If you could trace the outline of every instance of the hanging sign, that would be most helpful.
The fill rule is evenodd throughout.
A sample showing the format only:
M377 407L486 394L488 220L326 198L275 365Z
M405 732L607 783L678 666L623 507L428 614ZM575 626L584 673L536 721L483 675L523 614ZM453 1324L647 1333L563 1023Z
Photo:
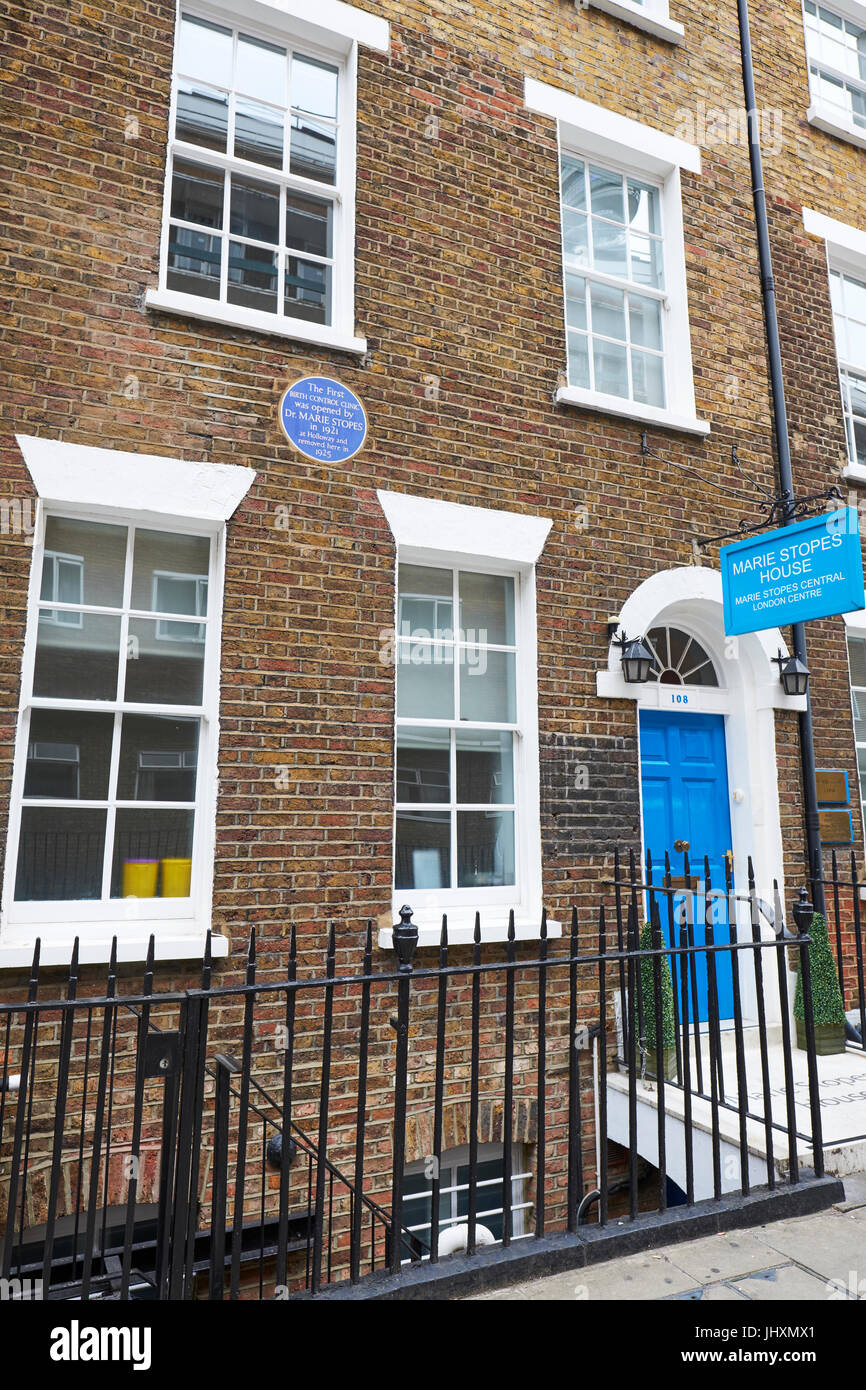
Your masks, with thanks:
M864 608L864 580L857 508L845 507L776 530L761 533L720 549L725 633L735 635L856 611Z
M362 403L352 391L332 378L311 376L298 380L285 391L280 401L279 420L287 439L300 453L319 462L340 463L349 460L363 447L367 432L367 417Z

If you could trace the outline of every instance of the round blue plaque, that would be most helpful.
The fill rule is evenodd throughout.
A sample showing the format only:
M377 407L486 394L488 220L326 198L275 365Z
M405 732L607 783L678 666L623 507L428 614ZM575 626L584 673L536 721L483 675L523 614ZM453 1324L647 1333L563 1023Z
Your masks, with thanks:
M280 401L279 420L286 437L296 449L307 457L324 463L342 463L353 457L364 446L367 430L367 419L363 405L354 393L336 380L325 377L311 376L296 381L285 392Z

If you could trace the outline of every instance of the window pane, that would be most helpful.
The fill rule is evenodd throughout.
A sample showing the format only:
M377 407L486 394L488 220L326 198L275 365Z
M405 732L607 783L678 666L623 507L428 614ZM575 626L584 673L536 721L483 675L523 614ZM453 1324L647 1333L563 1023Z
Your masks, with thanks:
M453 648L429 643L400 641L397 645L396 698L397 715L402 718L454 719Z
M488 643L500 645L515 645L515 586L513 577L461 571L459 575L460 635L462 640L473 643Z
M222 171L176 158L173 167L171 202L171 215L175 218L213 228L221 228L223 223L224 177Z
M852 277L846 276L844 280L844 308L846 313L861 322L866 322L866 284L857 280Z
M584 214L565 210L562 217L563 231L563 253L566 265L589 265L588 240L588 219Z
M23 806L22 813L15 888L15 901L91 900L100 898L104 856L106 810Z
M513 735L509 732L466 731L458 729L456 736L457 780L457 801L466 804L512 803L514 799L513 754Z
M631 255L631 277L634 282L656 288L663 288L664 280L663 273L662 242L633 234L630 239Z
M285 294L284 310L287 315L309 321L329 324L331 320L331 268L290 255L287 259L284 288Z
M462 720L495 723L516 723L515 680L515 654L488 650L484 648L470 648L460 650L460 716Z
M562 200L564 204L575 209L587 211L585 173L585 166L583 162L564 156L561 162L561 174Z
M574 334L568 334L569 384L577 387L590 388L589 373L588 339L584 335Z
M292 64L291 106L296 110L315 115L335 119L337 115L337 92L338 68L295 54L293 54Z
M31 712L24 789L24 798L78 799L95 800L107 798L114 719L112 714L36 709Z
M848 646L850 666L851 684L866 690L866 639L852 637L848 637Z
M131 702L197 705L201 703L203 674L203 642L189 640L186 635L190 625L162 620L131 618L129 624L129 639L127 647L125 699Z
M170 228L168 254L167 285L169 289L210 298L219 298L222 248L221 237L206 234L172 224Z
M111 700L116 699L120 627L120 617L89 614L81 615L81 625L74 629L60 621L64 615L52 610L42 610L39 616L34 672L34 695L46 697L76 699Z
M625 312L625 296L623 292L607 285L595 283L590 286L591 292L592 326L593 332L622 340L626 339Z
M290 150L290 169L293 174L330 184L336 183L336 133L334 127L313 120L307 117L295 116L292 120L292 128Z
M487 811L457 812L457 887L463 888L508 886L515 883L514 828L514 813L510 811L495 812Z
M171 801L195 801L199 730L199 721L195 719L179 719L131 714L124 714L122 724L117 791L118 800Z
M238 91L258 98L275 106L286 106L287 53L285 49L245 34L238 34L237 55L235 74L235 86Z
M137 810L120 808L116 813L110 896L115 899L122 896L147 897L189 897L194 812L190 810L161 809Z
M229 252L229 272L227 298L229 302L265 312L274 313L277 308L277 253L235 242L231 242Z
M398 731L397 748L396 797L398 803L409 802L449 803L450 799L450 732L446 729L425 729L400 727Z
M600 392L624 397L628 397L628 384L626 348L600 340L593 339L593 356L595 380L595 389Z
M323 257L330 257L332 253L332 202L288 192L286 203L286 245L292 249Z
M283 165L284 123L283 114L244 98L237 98L236 105L234 152L236 156L261 164L280 169Z
M659 301L636 295L629 295L629 318L631 339L632 343L642 346L661 349L662 344L661 313Z
M632 361L633 395L636 401L656 406L663 407L665 402L663 359L658 355L632 350Z
M396 830L395 890L426 890L450 888L450 814L446 812L401 812L396 813Z
M135 532L131 607L147 611L183 613L206 617L207 580L210 550L209 538L138 528ZM172 575L181 582L172 585ZM170 607L174 602L183 606Z
M567 274L566 279L566 321L569 328L586 330L587 325L586 292L586 279L582 276Z
M852 706L853 710L855 739L858 743L866 744L866 694L853 690L852 695Z
M398 609L398 636L405 637L434 638L448 640L453 639L453 577L452 570L400 563L398 571L399 604Z
M223 87L231 86L232 56L232 30L189 15L183 14L181 20L178 47L178 70L188 76L200 77Z
M279 240L279 189L277 185L266 183L235 175L231 180L231 197L230 230L233 234L254 240L275 243Z
M626 236L625 231L593 219L592 229L594 265L600 272L625 278L627 273Z
M225 152L228 126L228 94L198 84L181 82L178 86L176 121L175 129L176 139L207 148Z
M623 180L621 175L595 167L590 166L590 186L591 208L594 216L606 218L621 224L625 222L623 190Z
M45 549L55 554L76 556L83 560L83 591L81 601L89 605L120 607L122 602L127 538L127 527L52 517L46 523ZM49 600L62 601L58 592L46 593L42 596Z
M634 230L655 234L660 234L659 199L658 190L633 180L628 180L628 207L629 223Z

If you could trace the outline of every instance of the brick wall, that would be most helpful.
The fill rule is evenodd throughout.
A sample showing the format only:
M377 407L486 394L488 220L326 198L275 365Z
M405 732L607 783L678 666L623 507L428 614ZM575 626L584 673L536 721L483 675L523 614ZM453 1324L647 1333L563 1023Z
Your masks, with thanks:
M0 156L6 208L0 255L12 298L0 371L2 496L25 499L32 493L13 433L36 434L82 444L253 466L259 477L229 525L224 617L214 922L234 947L218 978L237 980L249 927L258 929L260 977L285 970L288 922L296 922L303 952L322 951L326 919L338 921L338 951L358 948L364 921L391 911L393 672L380 662L380 633L393 624L394 549L374 490L385 488L553 518L553 530L538 567L539 677L545 901L554 917L589 901L615 839L635 844L639 824L634 706L596 698L595 674L607 664L607 618L653 572L693 562L692 539L753 511L746 483L730 462L731 444L764 485L773 485L771 416L747 151L737 143L705 147L703 174L683 176L683 205L697 412L713 424L708 439L651 429L650 444L675 465L691 465L739 494L740 503L639 452L640 425L551 403L565 359L554 124L523 108L523 76L534 76L675 135L700 102L725 108L741 104L735 11L702 0L673 5L688 34L676 49L606 15L565 2L389 0L369 7L392 21L390 54L359 53L356 321L370 348L366 359L143 309L143 294L157 279L174 9L169 0L112 0L105 5L10 2L7 8L7 93ZM780 112L782 144L766 161L797 485L812 492L835 480L844 450L823 247L802 232L802 204L862 226L862 153L811 128L798 0L754 0L758 99ZM343 470L320 466L290 451L277 424L277 402L287 383L308 372L335 375L364 400L371 426L367 447ZM2 535L0 547L0 822L7 815L29 561L27 536ZM819 765L845 768L857 786L842 622L813 624L810 649ZM782 712L775 718L782 824L791 882L797 880L803 844L796 719ZM162 967L164 985L192 983L195 968ZM12 998L24 983L11 975L1 987ZM82 988L98 988L97 972L83 972Z

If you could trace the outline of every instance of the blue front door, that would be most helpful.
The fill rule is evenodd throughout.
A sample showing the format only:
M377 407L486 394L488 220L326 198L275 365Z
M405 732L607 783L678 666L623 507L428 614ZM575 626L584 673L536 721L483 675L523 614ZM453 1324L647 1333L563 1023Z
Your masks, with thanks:
M731 834L724 718L720 715L641 710L640 715L640 736L644 847L651 854L654 867L654 882L661 883L665 851L670 855L672 876L683 876L683 853L674 849L675 841L688 842L691 878L697 879L694 902L695 945L705 941L706 908L704 858L708 858L712 890L725 889L725 854L731 850ZM715 953L720 1019L733 1017L733 1001L730 960L727 952ZM706 955L697 955L697 1011L700 1021L708 1018ZM725 904L715 900L711 913L716 942L729 940ZM659 899L661 926L669 940L667 905ZM675 971L675 985L679 1013L680 983Z

